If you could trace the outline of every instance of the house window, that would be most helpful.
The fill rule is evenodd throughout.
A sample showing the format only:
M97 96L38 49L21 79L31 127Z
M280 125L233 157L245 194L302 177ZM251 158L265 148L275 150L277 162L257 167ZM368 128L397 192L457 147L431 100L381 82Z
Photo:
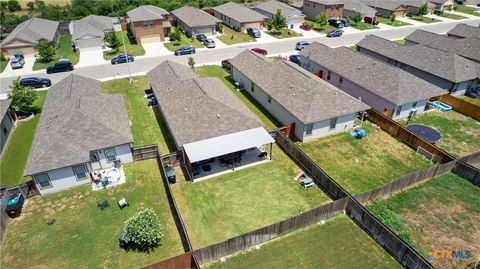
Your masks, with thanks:
M106 155L107 162L113 162L116 158L116 153L114 148L109 148L111 149L107 149L104 151L105 157Z
M52 187L52 185L50 180L48 174L41 174L34 176L34 177L37 183L40 187L42 189L48 188Z
M327 75L327 79L330 80L331 76L331 71L328 71Z
M313 123L309 123L308 125L307 123L305 127L306 131L306 135L311 135L313 131Z
M417 102L414 102L412 105L412 109L415 109L417 106Z
M268 94L267 98L269 99L267 99L268 103L271 103L271 98Z
M84 165L78 165L80 166L76 166L72 167L73 172L78 180L83 180L87 178L86 170Z
M342 85L343 81L343 77L339 77L339 85Z
M254 93L254 84L252 81L251 86L251 92Z
M330 119L330 124L329 129L331 130L336 128L337 120L337 118L334 118Z
M147 20L149 21L143 21L143 27L145 28L149 28L153 26L153 21L151 20Z
M398 106L395 113L396 116L400 115L400 114L402 110L402 106Z

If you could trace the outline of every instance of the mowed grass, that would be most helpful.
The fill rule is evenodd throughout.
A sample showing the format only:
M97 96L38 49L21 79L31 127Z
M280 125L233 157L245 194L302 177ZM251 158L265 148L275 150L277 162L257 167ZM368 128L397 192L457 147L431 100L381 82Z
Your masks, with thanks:
M351 21L349 26L358 30L362 30L379 29L379 27L375 25L369 24L371 23L361 22L356 23L352 21Z
M45 69L49 66L53 65L60 59L66 59L70 60L73 65L77 64L79 62L79 58L80 52L73 52L71 35L65 35L60 37L59 42L55 50L55 55L52 61L44 63L40 62L37 57L34 63L33 70L40 70Z
M473 98L463 95L461 96L457 96L457 98L458 98L471 103L476 105L480 107L480 98Z
M180 48L187 46L192 46L195 48L202 48L205 46L195 38L190 38L185 35L182 32L181 34L181 40L179 41L171 42L167 42L163 43L166 48L171 51L174 51ZM171 31L173 31L175 27L172 27Z
M208 264L203 268L214 269L221 269L226 268L239 269L270 268L283 269L298 268L336 269L347 268L368 269L372 268L381 269L403 268L393 258L346 216L342 214L334 217L322 225L316 224L304 229L296 231L276 239L261 246L260 250L252 249L228 258L225 262L217 262Z
M222 35L217 37L218 39L227 45L250 42L256 42L256 39L246 33L242 32L238 32L230 28L226 25L223 25L222 30L223 28L223 32Z
M413 117L410 121L410 123L417 123L426 125L437 129L442 135L442 140L437 145L451 154L458 157L480 150L480 123L477 121L454 111L447 112L434 111L426 113Z
M27 121L18 121L16 126L10 134L0 161L0 185L6 185L11 186L25 182L31 179L28 177L24 177L23 174L25 168L28 160L30 149L32 145L38 123L39 123L41 110L46 99L47 91L38 91L38 98L35 100L34 105L36 112L34 118Z
M173 218L156 160L146 160L124 165L127 183L117 186L116 190L110 189L93 192L90 184L46 196L37 196L27 200L21 217L10 222L8 226L2 248L1 268L138 268L183 253L182 243ZM160 219L164 235L159 246L149 253L143 253L122 250L118 245L118 237L123 230L124 222L138 211L141 207L154 209ZM101 212L97 206L97 202L106 199L111 206ZM116 204L120 198L126 198L130 205L122 210ZM47 220L53 218L57 221L52 225L47 225Z
M134 81L133 84L129 82L128 78L119 79L108 81L102 83L102 93L109 94L119 93L123 94L126 104L131 126L131 129L134 141L134 146L138 146L150 144L158 144L161 154L166 154L176 150L174 143L170 135L166 124L161 115L156 115L156 111L147 105L147 99L144 97L145 93L144 91L149 88L149 83L146 76L133 77Z
M455 5L455 11L462 13L469 14L469 15L480 16L480 12L477 12L477 9L476 9L472 7L461 5Z
M317 207L331 200L316 186L305 189L300 186L300 182L292 180L300 170L277 145L273 145L273 161L246 168L195 183L185 181L178 168L177 173L179 183L172 185L173 192L191 239L194 248L200 248L269 225L313 208Z
M208 66L198 67L194 69L200 77L216 77L220 78L231 91L253 112L262 122L267 130L270 130L282 126L280 122L279 122L271 115L253 98L244 90L239 92L235 87L234 82L229 75L222 67L214 65L210 65Z
M467 19L467 17L447 12L444 12L439 15L441 17L443 17L451 19L458 20Z
M321 26L313 21L305 20L305 24L306 24L312 27L313 30L321 33L325 33L325 34L333 30L339 29L328 24L326 25Z
M271 31L265 32L268 34L276 38L281 39L295 37L301 36L302 35L294 31L284 28L277 32Z
M390 19L388 18L378 17L374 17L381 23L386 24L391 26L398 27L410 25L412 24L405 22L397 20L396 20L392 23Z
M419 21L423 23L427 23L428 24L438 22L442 22L442 21L437 19L424 16L413 16L409 18L416 21Z
M420 157L410 148L383 131L372 127L369 122L365 122L363 125L367 132L366 138L358 139L352 138L347 132L318 139L304 143L298 143L299 147L335 180L343 187L352 194L356 194L361 193L388 183L401 176L430 166L430 163Z
M395 195L385 200L379 200L368 206L369 210L382 220L385 224L409 241L413 242L414 246L421 254L425 248L430 251L444 249L456 249L470 250L473 258L466 260L455 259L451 260L439 260L434 258L432 261L436 268L452 269L457 268L466 268L466 265L476 261L474 258L480 251L479 239L480 233L478 226L480 222L480 188L466 180L452 173L447 173L418 186Z
M123 35L123 42L125 42L125 47L128 55L129 54L135 56L141 56L145 54L145 51L141 45L131 43L127 35L127 31L124 31L120 32L115 32L116 35L119 40L122 41L122 33ZM124 47L123 45L120 47L118 52L112 51L104 51L103 53L105 61L106 60L110 60L116 56L124 53Z
M2 73L8 64L9 62L9 60L5 59L7 60L3 60L5 61L0 60L0 73Z

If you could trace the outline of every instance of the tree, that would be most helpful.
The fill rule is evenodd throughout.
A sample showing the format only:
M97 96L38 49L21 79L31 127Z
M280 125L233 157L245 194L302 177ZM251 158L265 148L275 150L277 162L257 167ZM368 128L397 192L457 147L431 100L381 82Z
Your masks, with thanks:
M428 12L428 6L426 2L425 4L420 7L418 11L418 15L423 16L427 14Z
M356 22L354 23L357 24L362 20L362 16L359 12L355 12L352 18L352 21Z
M21 7L17 0L9 0L7 3L8 10L11 12L20 11L21 9Z
M174 29L168 34L170 41L176 43L174 44L179 44L179 43L181 40L181 35L180 31L176 28Z
M140 250L147 251L152 248L156 247L160 241L163 234L163 230L159 219L154 210L150 208L141 208L137 213L137 214L128 219L125 223L124 230L124 235L127 242L131 243Z
M31 12L34 12L35 10L35 3L31 1L27 3L27 10Z
M32 109L33 102L37 99L38 95L36 91L32 88L25 87L20 84L20 77L16 78L10 86L10 91L7 96L12 99L12 105L15 109L23 111L31 111Z
M448 7L448 11L451 12L454 8L454 6L453 5L449 5Z
M36 46L36 50L37 48L40 58L39 56L39 61L44 63L52 61L55 54L55 51L48 41L42 40L44 41L40 41Z
M323 29L324 26L328 24L328 17L326 13L326 12L319 14L315 19L315 23L317 23L320 27L320 29Z
M195 61L193 57L189 57L188 60L188 65L193 69L195 65Z
M272 18L267 21L267 28L268 26L269 30L273 30L273 32L277 32L277 33L282 29L286 27L287 27L287 22L286 18L282 13L280 9L278 9L276 13L272 16Z
M394 15L393 13L390 17L391 24L393 25L396 19L395 13Z
M123 45L121 41L117 36L113 28L112 31L107 32L104 37L104 41L106 46L116 52L118 52L120 47Z

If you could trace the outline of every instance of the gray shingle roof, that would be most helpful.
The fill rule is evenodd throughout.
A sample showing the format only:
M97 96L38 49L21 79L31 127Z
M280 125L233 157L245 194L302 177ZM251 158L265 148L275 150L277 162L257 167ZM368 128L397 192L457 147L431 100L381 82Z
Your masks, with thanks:
M75 40L81 37L85 34L89 34L103 38L104 36L104 32L113 29L113 23L111 18L104 16L90 15L74 22L73 32L73 36Z
M407 7L398 1L394 0L380 0L382 1L376 0L362 0L362 2L363 2L369 6L375 8L379 8L387 10L394 10L398 8L405 8Z
M478 78L480 71L480 65L459 55L447 52L421 45L409 46L403 46L391 41L373 35L369 35L357 43L357 46L374 52L423 71L456 83L467 81Z
M303 7L303 0L298 1L290 2L289 5L293 7L298 9L302 9Z
M249 8L237 3L232 2L228 2L224 4L213 8L213 10L231 18L232 19L241 23L252 22L264 21L267 17Z
M277 10L281 10L282 14L286 17L297 16L304 16L299 10L285 3L274 0L269 0L271 1L264 2L255 6L255 10L256 9L262 10L271 14L276 14Z
M195 74L189 67L168 61L165 61L147 73L153 90L177 146L219 136L238 132L263 126L256 116L217 78L197 78Z
M356 84L366 89L396 105L400 105L425 99L445 94L444 90L405 71L363 54L354 51L346 47L331 48L316 41L299 53L304 57L323 66Z
M407 6L416 7L418 8L424 5L424 4L428 4L426 5L431 8L435 7L435 5L431 3L426 0L398 0L398 2Z
M15 27L15 28L3 41L1 45L2 48L14 47L18 45L14 44L10 44L16 41L20 41L21 43L36 44L39 40L44 39L49 41L53 41L56 32L58 28L59 22L38 18L32 18L20 24Z
M122 94L105 95L101 93L101 83L96 80L72 74L51 87L48 92L39 123L30 153L25 175L30 175L83 163L90 162L90 151L102 149L133 142L126 106Z
M10 106L12 101L12 99L3 99L5 100L0 100L0 122L2 121Z
M477 27L469 25L463 23L459 23L461 24L458 24L447 33L449 34L466 38L466 37L475 38L480 38L480 27Z
M212 26L222 21L204 11L193 7L185 6L178 9L172 11L172 14L187 25L187 26L191 27Z
M436 4L444 4L448 1L450 0L428 0L428 2Z
M132 22L142 21L153 20L163 20L167 19L163 16L168 16L169 12L161 8L151 5L143 5L138 7L127 12L127 14Z
M418 29L409 35L405 39L408 41L414 42L420 44L445 51L457 54L470 59L480 62L480 40L475 38L464 38L460 39L456 38L449 38L445 36L422 30Z
M345 1L344 8L345 10L349 10L357 12L361 14L375 14L376 12L376 10L375 9L360 1L355 0Z
M324 5L333 5L344 4L345 1L343 0L310 0L310 1L318 3ZM348 1L350 0L346 0Z
M233 66L252 81L298 119L305 123L315 122L353 113L367 109L367 105L352 97L335 87L296 65L286 61L271 61L247 49L229 61Z

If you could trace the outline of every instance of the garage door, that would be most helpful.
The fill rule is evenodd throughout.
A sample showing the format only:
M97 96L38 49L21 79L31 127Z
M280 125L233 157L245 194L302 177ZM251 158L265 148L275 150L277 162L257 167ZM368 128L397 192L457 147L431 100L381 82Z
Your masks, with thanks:
M80 50L83 49L87 49L94 48L98 49L100 46L100 50L102 46L102 39L96 38L89 38L91 39L87 39L77 40L77 45Z
M13 57L14 54L18 52L19 52L23 53L24 57L33 57L35 53L35 51L33 47L25 47L21 48L9 49L7 51L10 56Z
M140 43L142 44L158 42L161 42L160 36L159 34L155 34L153 35L146 35L141 37Z
M262 24L258 22L256 23L248 23L244 24L244 29L242 30L246 31L247 28L251 28L256 27L254 28L262 29Z
M199 34L212 35L214 34L214 30L213 27L204 27L202 28L195 28L194 32L198 35Z

